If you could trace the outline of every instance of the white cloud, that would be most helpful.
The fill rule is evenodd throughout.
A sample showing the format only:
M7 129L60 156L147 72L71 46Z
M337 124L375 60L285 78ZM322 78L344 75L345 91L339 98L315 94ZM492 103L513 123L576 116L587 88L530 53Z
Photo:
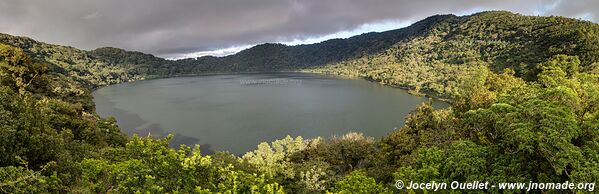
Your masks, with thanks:
M180 59L191 58L195 58L205 56L215 56L220 57L234 54L245 49L247 49L255 45L245 45L243 46L236 46L225 48L208 51L203 51L188 53L182 54L178 54L167 56L162 56L168 59L175 60Z
M556 15L581 18L597 22L599 15L599 0L513 0L491 1L469 0L378 0L374 1L356 0L326 0L322 1L296 0L259 0L249 1L229 0L207 1L183 0L55 0L51 1L35 0L0 0L0 32L32 37L40 41L71 46L88 50L108 46L144 52L162 56L198 56L207 54L224 55L236 52L243 45L252 45L270 42L277 42L289 44L305 44L318 42L332 38L343 38L371 31L382 31L397 28L435 14L452 14L461 15L486 10L506 10L528 15Z
M393 21L389 20L387 21L377 22L370 24L364 24L353 30L342 31L335 33L323 36L289 40L278 41L277 43L281 43L287 45L294 45L309 44L318 43L326 40L338 38L347 38L365 33L372 32L380 32L402 28L410 25L413 22L405 21ZM184 54L171 55L163 56L169 59L174 60L188 58L195 58L205 56L215 56L220 57L230 55L237 53L242 50L250 48L256 45L245 45L241 46L236 46L225 48L208 51L203 51Z
M99 17L100 17L99 11L98 13L96 10L96 12L89 14L85 16L84 15L84 19L88 20L97 19Z
M280 43L288 45L292 45L311 44L320 42L331 39L342 38L347 38L365 33L372 32L380 32L402 28L410 25L413 22L407 21L400 21L388 20L386 21L376 22L364 24L354 29L341 31L331 34L323 36L316 37L312 37L301 39L296 39L285 41L278 41Z

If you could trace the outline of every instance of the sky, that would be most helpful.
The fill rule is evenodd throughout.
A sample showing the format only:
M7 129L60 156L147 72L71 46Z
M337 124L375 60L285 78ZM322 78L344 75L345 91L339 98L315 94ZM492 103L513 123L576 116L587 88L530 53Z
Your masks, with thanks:
M373 31L379 32L404 27L432 15L439 14L465 15L488 10L505 10L526 15L557 15L599 22L599 0L503 0L499 1L483 0L387 0L51 0L0 0L0 32L21 36L25 36L48 43L72 46L87 50L109 46L148 53L167 58L173 59L211 55L220 56L232 54L260 43L281 43L291 45L315 43L332 38L345 38Z

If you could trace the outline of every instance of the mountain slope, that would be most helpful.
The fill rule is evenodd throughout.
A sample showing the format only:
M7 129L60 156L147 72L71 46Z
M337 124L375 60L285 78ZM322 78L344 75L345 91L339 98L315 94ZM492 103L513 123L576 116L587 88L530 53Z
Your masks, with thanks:
M525 16L502 11L490 11L466 16L442 15L432 16L405 28L377 33L368 33L344 39L334 39L315 44L291 46L279 44L262 44L242 51L234 55L219 57L210 56L172 61L142 53L107 47L89 51L38 42L28 38L0 34L0 42L21 48L33 58L50 62L56 71L63 72L92 87L96 87L110 84L158 77L215 72L264 71L297 70L328 65L311 71L367 78L386 84L410 89L417 93L424 93L450 98L455 95L457 85L474 70L483 67L488 68L495 72L500 72L507 68L514 70L516 75L532 81L538 70L534 65L558 54L563 54L580 57L582 68L586 68L599 60L599 25L589 22L560 17Z
M531 17L502 12L486 12L464 17L438 16L424 20L422 24L395 31L369 34L311 45L291 46L268 44L257 46L232 56L168 61L151 55L112 48L83 51L74 48L37 42L28 38L0 35L0 46L0 193L379 193L408 192L394 188L395 180L412 180L467 183L471 181L549 183L596 183L599 179L599 65L597 61L597 24L559 17ZM288 137L270 143L262 143L242 157L220 152L213 155L202 155L200 147L181 146L178 150L168 147L169 138L162 140L124 136L113 118L101 119L94 111L90 88L131 80L213 71L241 71L294 69L331 64L313 71L357 76L419 91L451 96L453 102L450 109L434 110L430 104L423 104L407 116L405 125L379 140L352 133L338 137L306 139ZM534 189L539 193L562 193L593 192L594 186L572 190ZM495 188L471 191L477 193L527 192L499 190Z
M0 43L23 49L33 59L49 62L52 66L53 71L64 73L82 82L92 88L118 83L157 77L164 77L187 74L194 74L212 72L263 71L293 70L311 66L316 66L349 59L359 56L373 54L386 49L397 42L424 32L435 22L456 16L447 15L445 16L432 16L409 27L401 29L378 33L368 33L345 39L335 39L309 45L287 46L280 44L262 44L242 51L234 55L222 57L214 57L208 56L195 59L185 59L173 61L164 59L148 54L109 47L101 48L90 51L86 51L67 46L56 45L39 42L29 38L9 35L0 33Z
M453 15L436 15L417 22L408 27L400 29L383 32L373 32L355 36L345 39L333 39L318 43L306 45L288 46L280 44L265 44L256 46L233 55L221 58L225 65L230 64L236 66L235 70L265 71L272 70L290 70L314 66L319 66L331 63L374 54L378 53L387 49L396 43L419 35L427 32L435 25L440 22L457 17Z
M68 46L54 45L36 41L26 37L13 36L0 33L0 43L20 48L31 58L36 60L48 62L53 72L64 74L82 83L90 88L106 85L141 79L140 75L131 72L140 67L136 66L134 68L118 64L110 63L103 59L92 56L89 52Z
M358 77L369 79L385 84L409 89L416 93L425 93L448 98L456 97L458 90L458 86L480 68L487 68L495 72L501 72L508 68L514 71L517 76L534 81L539 70L536 65L558 54L563 54L580 57L582 69L589 69L593 63L599 62L599 25L589 22L560 17L548 17L524 16L507 12L484 12L468 16L451 18L438 23L428 32L409 40L400 42L381 53L333 64L324 68L315 69L311 71Z

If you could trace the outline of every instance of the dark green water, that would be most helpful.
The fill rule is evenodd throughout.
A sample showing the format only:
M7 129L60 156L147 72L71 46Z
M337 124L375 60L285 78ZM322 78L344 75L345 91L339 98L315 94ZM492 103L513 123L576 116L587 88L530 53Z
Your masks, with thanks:
M200 144L206 154L216 150L227 150L233 153L240 154L254 149L261 142L283 138L288 135L308 138L342 135L348 132L360 132L366 135L378 138L401 126L406 115L417 106L430 99L411 95L404 90L387 87L363 80L340 79L321 75L297 73L275 73L271 74L250 74L216 75L162 79L134 82L104 87L94 92L97 111L102 117L115 116L119 125L129 133L137 133L145 136L150 132L154 137L170 133L176 134L172 144ZM445 102L433 101L434 106L439 108L448 107Z

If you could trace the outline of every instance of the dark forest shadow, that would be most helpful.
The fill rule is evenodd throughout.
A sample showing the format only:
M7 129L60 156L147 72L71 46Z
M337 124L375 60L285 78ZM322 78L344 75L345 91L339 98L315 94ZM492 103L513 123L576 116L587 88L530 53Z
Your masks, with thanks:
M136 134L142 137L150 136L156 138L164 138L173 133L173 137L169 143L169 147L176 149L182 145L186 145L192 147L199 143L202 154L214 154L215 152L210 144L200 144L200 139L195 137L187 136L179 134L172 130L168 131L163 128L160 124L153 123L146 127L141 127L149 122L143 119L138 115L116 107L116 103L107 98L102 95L96 95L94 96L96 104L103 104L103 106L109 107L110 115L115 117L117 120L117 124L125 134L131 135Z

